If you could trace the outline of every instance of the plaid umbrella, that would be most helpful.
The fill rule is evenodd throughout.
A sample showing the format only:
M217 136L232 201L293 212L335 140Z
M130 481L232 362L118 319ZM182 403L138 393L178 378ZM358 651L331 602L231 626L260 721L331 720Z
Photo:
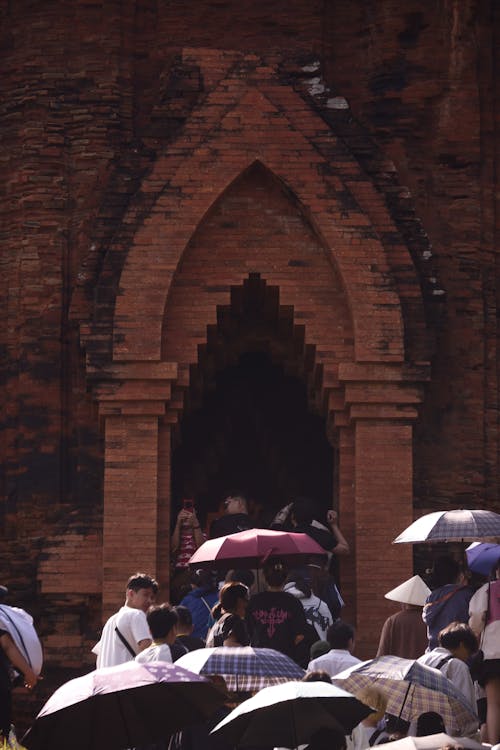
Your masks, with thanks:
M487 576L489 575L492 569L500 559L500 544L486 543L473 543L466 549L466 553L468 565L471 571Z
M267 648L241 647L216 647L195 650L186 654L177 660L176 664L197 674L206 676L213 675L223 675L229 691L237 691L254 692L264 687L302 678L305 673L291 658L277 651Z
M130 661L117 666L99 669L65 683L55 691L43 707L21 742L30 750L97 750L103 748L114 750L149 744L168 738L171 734L190 725L207 719L224 703L225 695L205 679L174 664L163 662L138 663Z
M321 682L293 682L265 688L238 706L212 730L217 740L232 746L273 746L293 748L310 741L319 729L335 730L343 735L350 733L354 727L371 712L370 708L342 689L329 683Z
M421 713L432 711L439 713L442 717L448 732L457 735L470 733L472 726L478 727L478 721L474 707L470 706L461 692L439 670L423 665L416 661L393 656L384 656L355 665L333 676L331 681L356 695L366 687L375 685L382 690L387 698L387 712L409 721L416 719Z
M491 511L459 509L460 510L440 511L427 514L416 520L397 537L393 543L444 542L449 541L475 541L488 539L493 540L500 539L500 515Z
M485 746L480 743L465 737L453 737L444 733L436 733L438 734L416 737L408 737L388 743L378 744L377 749L385 748L385 750L438 750L446 746L454 746L460 748L464 748L467 750L485 750Z

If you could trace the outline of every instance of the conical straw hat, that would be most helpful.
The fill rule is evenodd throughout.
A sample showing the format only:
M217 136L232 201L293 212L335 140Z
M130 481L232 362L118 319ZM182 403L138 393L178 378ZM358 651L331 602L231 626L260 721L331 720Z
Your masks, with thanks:
M431 591L419 575L416 575L385 594L385 598L393 601L420 606L424 606L425 602Z

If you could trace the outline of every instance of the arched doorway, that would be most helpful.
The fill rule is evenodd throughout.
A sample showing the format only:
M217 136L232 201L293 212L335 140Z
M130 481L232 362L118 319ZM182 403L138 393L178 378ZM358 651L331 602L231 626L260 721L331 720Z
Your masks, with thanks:
M324 419L311 411L304 382L294 375L286 375L282 365L273 364L269 354L261 351L249 351L240 355L236 363L215 374L210 388L204 393L201 406L187 414L181 422L172 456L172 506L174 515L182 497L191 496L195 498L201 523L205 524L208 516L217 512L221 500L228 492L237 488L246 494L250 502L250 512L257 525L267 526L279 508L298 495L309 495L324 510L332 505L333 469L333 450L326 437Z

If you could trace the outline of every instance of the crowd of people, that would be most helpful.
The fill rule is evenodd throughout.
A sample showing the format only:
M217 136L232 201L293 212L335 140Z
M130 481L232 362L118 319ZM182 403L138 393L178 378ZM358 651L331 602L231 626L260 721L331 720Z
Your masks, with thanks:
M329 510L323 522L315 517L313 504L306 498L299 498L278 513L270 527L307 533L328 553L293 569L285 560L271 555L259 571L240 569L229 570L222 580L216 570L189 570L189 558L206 538L193 504L187 500L178 514L172 538L173 570L170 602L156 603L159 586L150 574L134 573L127 582L124 605L106 621L95 649L97 667L113 666L134 659L138 662L161 661L174 662L190 651L207 647L251 646L275 649L293 659L305 672L304 679L329 681L342 671L361 663L356 653L354 628L342 619L343 600L337 585L336 555L349 554L349 546L340 529L336 512ZM474 589L465 571L456 560L444 555L433 562L432 591L418 574L386 594L386 598L400 604L400 610L389 617L383 625L375 657L390 655L411 659L439 670L460 692L471 713L479 718L463 729L464 736L476 737L495 746L500 740L500 559L496 562L490 579ZM345 741L348 750L359 750L412 734L430 734L447 729L440 715L430 711L411 724L386 712L387 702L382 690L374 689L357 697L374 710ZM12 664L23 674L26 686L33 687L38 678L3 625L0 612L0 729L6 737L11 719L9 669ZM237 494L225 498L223 516L212 521L207 535L213 538L253 528L244 496ZM310 748L320 750L324 737ZM183 750L192 750L183 739Z
M189 539L190 554L205 539L194 506L180 510L174 534L175 573L177 604L150 605L158 586L152 578L142 574L132 577L127 584L125 605L107 621L97 648L97 666L116 664L118 659L134 658L139 661L162 659L172 662L190 650L214 646L251 646L271 648L290 656L314 679L329 679L361 661L355 656L355 633L353 627L341 619L342 599L335 580L335 556L349 553L349 547L339 527L336 513L330 510L323 524L314 518L312 504L302 497L279 513L271 527L288 528L311 535L331 556L328 565L316 558L300 568L290 569L284 560L271 556L262 567L263 583L257 589L253 570L230 570L222 581L213 570L189 571L181 544ZM463 731L468 736L479 736L491 745L500 742L500 618L498 603L500 580L500 559L492 573L492 579L475 591L457 561L445 555L434 560L432 592L418 575L385 595L402 607L383 624L376 656L389 654L411 659L440 670L453 683L478 719ZM436 732L445 728L441 716L424 715L412 726L385 712L383 695L372 695L369 703L375 710L346 743L356 750L410 733ZM209 536L227 535L253 527L242 495L227 497L224 516L211 523Z

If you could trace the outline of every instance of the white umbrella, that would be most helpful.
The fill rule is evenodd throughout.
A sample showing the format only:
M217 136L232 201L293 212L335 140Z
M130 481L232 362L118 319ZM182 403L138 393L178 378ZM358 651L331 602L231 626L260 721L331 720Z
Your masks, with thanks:
M394 543L451 542L469 542L488 539L494 541L500 538L500 515L491 511L481 510L456 509L454 510L433 512L425 515L415 521L394 539Z
M465 748L468 750L485 750L485 746L471 739L464 737L453 737L444 733L438 733L436 734L418 737L407 737L388 743L379 744L376 748L385 748L388 750L437 750L445 746L452 746Z

